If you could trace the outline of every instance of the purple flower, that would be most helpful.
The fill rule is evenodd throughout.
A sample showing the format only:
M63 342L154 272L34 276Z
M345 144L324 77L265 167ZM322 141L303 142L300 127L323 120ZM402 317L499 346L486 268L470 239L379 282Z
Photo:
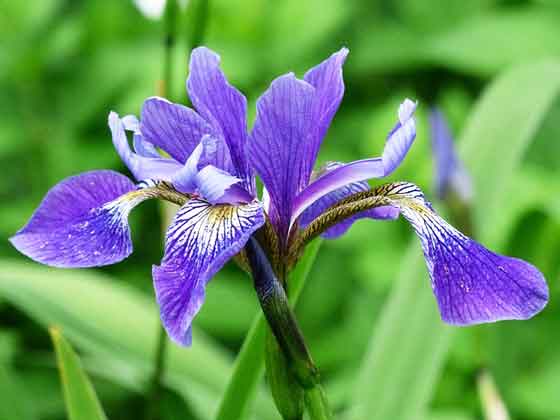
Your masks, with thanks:
M362 211L357 211L322 230L325 237L334 238L345 232L357 218L396 219L400 213L410 222L421 240L436 297L444 320L457 325L533 316L546 304L548 293L545 281L536 268L522 261L494 254L460 233L435 214L417 187L407 183L397 183L370 190L367 180L390 175L403 160L416 135L414 112L417 104L407 99L399 107L397 124L388 135L382 155L345 164L334 162L317 171L313 171L321 143L343 97L342 66L349 50L343 49L306 73L302 81L291 73L277 78L257 102L257 116L252 133L246 133L246 98L228 83L219 66L219 56L205 48L196 48L192 54L187 89L196 111L160 98L149 98L143 104L140 121L133 116L121 118L113 112L108 116L115 149L138 183L113 171L93 171L65 179L50 190L28 223L10 240L18 250L38 262L59 267L89 267L118 263L133 252L127 217L132 208L150 198L162 198L182 205L167 231L165 251L161 264L153 267L154 285L163 323L171 338L181 344L191 344L191 322L203 303L206 284L229 259L241 252L249 238L266 222L265 237L275 231L270 257L283 265L293 266L295 244L329 215L337 213L342 200L359 200L349 205L359 207L362 194L375 204ZM265 187L261 201L257 200L254 172L259 175ZM132 133L132 149L126 133Z
M394 219L401 213L411 224L421 241L434 290L443 320L451 324L464 325L508 319L526 319L539 312L548 302L548 289L542 274L533 266L520 260L495 254L459 232L438 216L416 186L406 183L391 184L369 195L377 204L368 210L355 213L331 227L326 221L343 212L337 204L356 196L356 201L348 206L360 207L359 199L368 196L369 186L366 180L388 176L400 165L415 138L417 126L413 115L417 104L407 98L399 107L397 124L389 133L381 157L369 158L345 164L332 163L314 173L313 171L319 148L343 96L344 90L342 66L349 51L343 49L306 73L302 81L291 74L278 77L258 101L256 122L249 138L250 161L266 187L265 206L282 242L288 249L291 239L298 236L298 230L324 221L329 228L322 235L331 239L344 233L355 220L361 217L380 219ZM446 159L451 157L453 165L457 167L457 161L448 153Z
M437 197L442 201L451 193L455 194L462 202L469 203L472 199L472 189L471 180L466 170L458 157L455 149L452 135L444 116L440 110L436 109L432 109L429 120L430 122L432 146L435 168L435 189Z
M143 105L140 122L133 115L122 118L112 111L109 116L109 124L116 150L139 184L122 175L108 170L87 172L64 180L50 190L28 223L10 240L18 250L36 261L56 267L87 267L111 264L121 261L133 251L127 216L136 205L149 198L167 198L182 204L167 231L165 253L160 265L153 267L154 285L163 323L171 338L182 344L191 344L191 321L203 303L206 284L229 259L240 252L249 238L266 221L262 205L255 198L254 178L247 162L246 98L228 83L219 67L219 57L208 49L200 48L192 52L188 90L196 111L160 98L149 98ZM130 148L127 131L132 133L134 149ZM157 149L164 151L170 157L163 157Z

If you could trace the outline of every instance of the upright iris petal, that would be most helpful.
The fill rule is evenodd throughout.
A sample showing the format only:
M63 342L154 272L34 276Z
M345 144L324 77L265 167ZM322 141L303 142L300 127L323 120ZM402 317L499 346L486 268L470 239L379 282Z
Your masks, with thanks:
M445 199L450 192L457 194L462 201L469 202L472 198L472 187L470 178L462 163L459 159L456 152L450 130L443 114L439 110L435 109L430 112L430 121L432 144L432 148L434 156L435 170L435 190L438 198Z
M229 83L220 68L220 57L215 53L204 47L194 49L191 55L190 70L187 86L190 98L198 112L213 128L218 136L224 140L228 148L233 170L229 172L229 168L222 168L241 179L244 187L249 193L254 193L254 181L247 154L247 130L246 126L247 108L247 102L245 97Z
M191 345L191 321L199 310L204 298L206 284L214 275L230 258L239 253L249 238L265 221L262 206L258 203L237 206L227 205L212 206L204 200L193 199L180 209L167 231L165 253L161 265L153 268L154 285L163 323L171 338L182 345Z
M36 261L56 267L88 267L113 264L127 257L132 251L132 244L127 219L129 213L132 208L149 197L141 191L134 191L136 186L126 177L111 170L88 172L65 179L50 190L25 227L9 240L21 252Z

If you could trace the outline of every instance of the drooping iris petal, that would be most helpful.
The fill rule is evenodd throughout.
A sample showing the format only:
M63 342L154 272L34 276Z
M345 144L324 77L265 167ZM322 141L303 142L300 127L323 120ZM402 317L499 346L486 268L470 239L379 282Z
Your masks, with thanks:
M142 201L148 198L142 191L135 191L135 186L127 177L112 171L105 170L88 172L63 180L49 191L25 227L9 240L21 252L37 262L58 267L88 267L112 264L125 259L132 251L132 244L127 219L130 210Z
M406 155L416 135L415 121L413 115L417 104L407 98L399 107L398 116L399 121L388 136L382 157L361 160L342 165L331 171L310 184L296 197L293 203L291 219L291 224L302 214L304 210L320 198L331 192L350 184L374 178L380 178L390 175L402 161Z
M208 163L225 170L232 170L231 161L225 142L218 140L219 133L204 119L191 109L182 105L173 103L163 98L153 97L146 100L142 109L141 133L146 139L168 153L180 163L185 163L204 136L211 135L215 140L215 151Z
M532 265L519 259L496 254L459 232L435 213L424 199L422 192L413 184L401 183L395 187L397 198L393 201L400 209L403 216L410 222L421 241L432 283L432 287L437 300L442 318L445 322L455 325L467 325L511 319L528 319L542 310L548 301L548 287L542 274Z
M220 68L220 56L203 46L192 50L189 76L187 82L187 87L190 99L201 116L209 122L221 135L227 145L233 168L233 172L227 167L222 168L241 179L245 188L250 192L254 192L254 181L247 157L247 102L245 97L229 83Z
M315 88L315 93L312 114L314 123L312 127L312 133L306 145L307 149L305 156L307 160L307 165L305 177L309 179L315 163L320 146L325 135L344 95L344 84L342 71L342 67L349 52L347 48L342 48L341 50L333 54L326 60L309 70L304 76L304 80L310 84Z
M449 192L454 192L461 199L466 202L470 201L472 197L472 187L470 178L460 160L458 159L451 134L449 128L441 111L435 109L430 112L430 121L432 144L432 148L434 156L435 170L435 190L439 199L445 199Z
M175 341L183 345L191 345L191 322L203 303L206 285L217 271L232 257L240 252L248 239L266 221L260 203L254 203L237 206L227 205L213 206L202 200L192 199L179 210L167 232L165 252L161 265L153 268L154 285L163 323L170 337Z
M115 112L110 112L108 120L114 145L117 152L125 164L129 169L135 178L140 181L144 179L151 179L170 180L174 174L183 166L173 159L143 156L132 151L129 144L123 122Z
M315 89L305 81L298 80L292 73L280 77L273 81L270 87L259 99L257 103L257 117L250 138L249 147L251 162L257 172L260 176L271 198L271 204L274 208L279 220L272 220L282 235L286 234L289 224L293 199L307 184L309 180L307 149L307 143L312 125L312 111Z
M346 185L336 190L331 192L317 200L303 212L299 220L299 227L304 228L328 209L337 203L353 194L370 190L368 182L362 181ZM324 232L321 236L327 239L334 239L344 234L351 226L356 221L362 218L382 219L385 220L398 218L399 214L398 208L390 206L384 206L375 208L357 214L330 228ZM343 164L335 162L330 162L326 168L327 172Z

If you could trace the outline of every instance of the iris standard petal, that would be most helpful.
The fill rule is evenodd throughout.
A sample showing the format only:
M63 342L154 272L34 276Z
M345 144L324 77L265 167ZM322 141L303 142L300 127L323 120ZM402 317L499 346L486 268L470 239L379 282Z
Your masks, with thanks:
M307 171L308 175L312 173L320 146L325 135L344 95L344 85L342 67L349 52L347 48L342 48L341 50L333 54L326 60L309 70L304 76L304 80L310 84L315 88L315 93L313 107L313 120L312 133L306 145L307 149L305 156L307 160Z
M153 97L145 101L142 110L142 120L140 125L142 134L147 140L159 147L180 163L185 163L205 135L209 135L217 139L220 134L204 119L191 109L183 105L173 103L163 98ZM221 141L216 140L216 149L211 161L207 162L225 170L232 170L229 153L225 144Z
M532 265L519 259L496 254L459 232L435 213L424 199L422 192L416 186L406 183L395 184L393 193L402 196L394 202L400 209L403 216L410 222L421 241L432 283L432 287L437 300L442 318L445 322L456 325L467 325L511 319L528 319L542 310L548 301L548 287L542 274Z
M294 199L292 210L291 221L292 225L302 212L317 200L333 191L352 183L388 176L401 163L409 149L416 135L415 121L413 115L417 104L407 98L399 107L398 116L399 121L389 135L381 158L373 158L361 160L342 165L334 169L310 184Z
M430 114L430 123L432 143L432 149L434 158L435 170L435 190L438 197L442 200L446 198L447 194L451 191L458 195L460 199L466 202L470 201L472 197L472 186L470 178L460 160L458 159L454 145L452 136L444 116L439 110L433 109Z
M413 114L418 104L409 99L406 99L400 106L398 112L398 122L388 136L382 156L384 167L384 176L390 175L400 164L406 155L416 136L416 126Z
M317 200L302 213L299 222L299 227L304 228L328 209L337 203L353 194L370 190L369 184L364 181L348 184L336 190L331 192ZM356 221L362 218L367 218L388 220L392 220L398 218L399 214L398 208L390 206L384 206L375 208L357 214L330 228L324 232L321 236L327 239L334 239L345 233L351 226ZM327 172L343 164L336 162L330 162L326 168Z
M206 285L214 275L227 261L241 250L249 238L266 220L260 203L252 203L239 206L225 205L213 206L202 200L192 199L179 210L167 232L165 252L161 265L153 268L154 285L163 323L170 337L179 344L191 345L191 322L203 303Z
M123 122L115 112L110 112L108 121L111 132L114 145L117 152L134 177L139 181L146 179L151 179L170 180L174 174L183 166L173 159L159 157L161 158L143 156L133 152L130 147Z
M105 170L88 172L63 180L49 191L25 227L9 240L21 252L37 262L58 267L86 267L107 265L121 261L132 252L132 244L127 219L130 209L148 197L136 191L133 183L125 176L112 171Z
M245 188L250 192L254 192L254 181L247 154L247 102L245 97L229 83L220 68L220 57L212 51L204 47L198 47L191 53L190 70L187 85L189 96L196 109L221 135L227 145L234 170L216 165L241 179Z
M269 88L259 99L257 103L257 114L254 126L250 136L249 149L251 162L256 171L260 176L271 198L271 204L274 208L279 220L272 220L283 237L288 230L293 200L296 196L309 182L308 161L306 154L307 143L313 122L312 117L312 111L315 89L305 81L299 80L292 74L288 74L275 79Z

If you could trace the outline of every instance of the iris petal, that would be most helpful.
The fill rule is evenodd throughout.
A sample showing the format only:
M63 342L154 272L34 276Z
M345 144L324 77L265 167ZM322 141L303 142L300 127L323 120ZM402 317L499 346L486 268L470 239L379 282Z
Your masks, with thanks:
M255 169L260 176L270 196L271 206L275 208L271 215L277 214L278 219L272 219L281 236L285 236L288 230L293 199L308 183L310 174L308 170L307 143L313 125L312 114L315 89L308 83L298 79L292 74L287 74L274 80L269 88L259 99L257 103L257 115L250 139L249 148L251 161Z
M223 140L218 142L219 132L193 110L180 104L173 103L163 98L153 97L145 101L142 110L141 132L146 139L168 153L176 160L181 163L185 163L205 135L209 135L216 139L216 149L211 161L206 162L228 171L233 169L227 148Z
M204 47L197 47L191 54L190 70L187 85L189 96L196 109L203 118L210 123L223 139L229 150L233 169L217 166L242 179L244 187L250 192L254 192L254 181L247 154L247 102L245 97L229 83L220 68L220 57L212 51Z
M497 254L459 232L436 214L425 200L421 191L411 184L402 183L396 189L396 193L401 196L393 201L400 209L403 216L410 222L421 241L432 283L432 287L437 300L442 318L445 322L455 325L467 325L511 319L528 319L542 310L548 301L548 288L544 278L537 268L522 260Z
M133 152L130 148L123 122L115 112L110 112L108 120L114 145L117 152L134 177L139 181L146 179L151 179L170 180L175 173L183 166L173 159L165 158L147 157Z
M153 271L154 285L161 312L161 319L170 337L179 344L191 345L191 322L203 303L206 285L214 275L227 261L241 250L249 238L266 221L260 203L255 203L237 206L225 205L212 206L204 200L192 199L179 210L167 232L164 258L160 266L154 266Z
M444 199L450 191L455 192L464 202L469 202L472 197L472 187L470 178L465 168L457 156L451 134L446 121L441 111L434 109L430 114L430 121L433 155L434 153L435 173L435 190L438 198Z
M86 267L106 265L116 263L127 257L132 251L132 244L127 219L130 209L148 197L135 190L135 185L126 177L111 170L88 172L63 180L49 191L25 227L9 240L19 251L38 262L57 267Z
M385 146L382 157L361 160L342 165L333 170L310 184L293 200L291 219L291 224L302 214L304 210L320 198L332 192L349 184L387 176L391 174L402 161L406 155L416 135L415 121L413 115L417 104L407 98L399 107L398 115L399 121L389 134Z

